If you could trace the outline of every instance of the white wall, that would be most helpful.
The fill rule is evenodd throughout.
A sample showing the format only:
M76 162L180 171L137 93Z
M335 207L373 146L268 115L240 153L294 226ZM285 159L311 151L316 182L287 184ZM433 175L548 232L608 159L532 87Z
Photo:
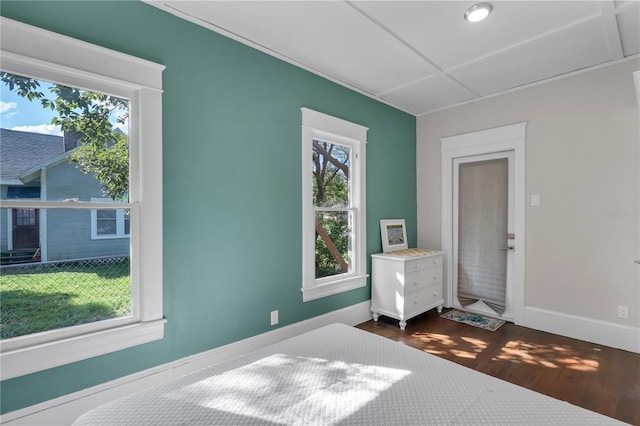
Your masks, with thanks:
M526 162L526 199L532 194L541 194L541 207L526 206L526 269L525 302L529 313L547 312L616 325L637 333L640 321L640 265L634 264L634 259L640 259L640 156L639 113L632 73L640 68L640 60L636 59L578 74L536 86L419 117L417 123L418 246L438 249L441 244L441 217L440 138L520 122L527 121ZM629 305L630 320L618 319L617 305Z

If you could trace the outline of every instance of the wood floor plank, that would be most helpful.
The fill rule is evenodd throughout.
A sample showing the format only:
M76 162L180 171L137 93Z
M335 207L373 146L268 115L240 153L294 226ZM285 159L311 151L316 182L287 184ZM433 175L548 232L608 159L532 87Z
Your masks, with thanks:
M442 318L434 309L408 321L406 331L400 331L397 320L381 316L378 322L371 320L356 326L362 329L408 345L420 350L501 379L628 423L640 426L640 354L633 353L522 327L507 323L494 332L484 330Z

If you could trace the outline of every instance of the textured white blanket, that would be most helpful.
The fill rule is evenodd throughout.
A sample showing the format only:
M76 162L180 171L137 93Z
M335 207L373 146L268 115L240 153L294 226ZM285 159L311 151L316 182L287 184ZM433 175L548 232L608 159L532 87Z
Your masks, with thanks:
M340 324L334 324L304 334L232 360L218 364L153 388L112 402L96 408L78 418L75 425L237 425L268 425L275 424L298 425L530 425L593 425L622 424L612 419L503 381L370 333Z

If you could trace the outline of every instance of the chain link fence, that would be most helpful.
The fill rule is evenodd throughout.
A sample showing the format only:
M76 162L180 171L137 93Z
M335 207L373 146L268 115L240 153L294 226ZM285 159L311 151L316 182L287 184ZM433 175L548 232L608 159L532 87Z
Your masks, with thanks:
M40 263L25 263L0 267L0 339L5 339L118 317L128 316L131 312L130 261L128 256L111 257Z

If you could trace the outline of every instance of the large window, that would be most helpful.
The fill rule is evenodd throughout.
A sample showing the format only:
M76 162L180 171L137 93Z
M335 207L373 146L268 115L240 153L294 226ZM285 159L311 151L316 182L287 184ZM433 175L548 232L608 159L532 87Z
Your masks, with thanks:
M3 335L0 341L0 363L3 380L163 338L162 291L162 259L162 83L163 66L2 18L1 69L5 81L33 89L34 81L42 85L35 90L56 88L50 107L60 112L55 98L70 100L71 123L61 123L65 134L60 136L60 147L54 139L26 137L28 145L62 148L60 155L46 149L30 153L41 155L30 168L18 172L2 186L39 188L39 199L4 196L17 191L3 190L1 226L10 228L10 232L0 232L25 245L25 251L34 250L19 266L33 268L25 274L4 264L1 276ZM15 309L31 327L20 328L20 320L14 321L19 328L5 334L5 302L17 294L26 295L36 309ZM90 121L101 108L124 113L112 123L103 122L101 127ZM4 263L12 263L9 255L20 254L8 239L1 239ZM24 135L2 129L4 141L25 142ZM62 275L67 289L50 291L58 285L52 277ZM25 286L23 278L30 275L31 283L47 284ZM63 318L53 314L62 307L68 314ZM93 299L75 300L82 292ZM15 165L24 168L25 164L18 160ZM25 235L17 239L11 232ZM109 197L108 203L99 198Z
M302 107L303 233L303 300L307 301L361 287L366 286L365 172L365 149L367 128Z

